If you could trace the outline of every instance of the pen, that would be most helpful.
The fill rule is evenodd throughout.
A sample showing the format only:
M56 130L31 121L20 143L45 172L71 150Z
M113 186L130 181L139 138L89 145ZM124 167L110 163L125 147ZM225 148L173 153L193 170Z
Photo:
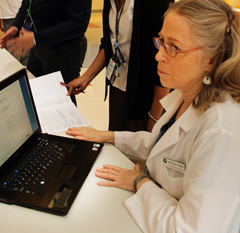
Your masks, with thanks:
M70 85L63 83L65 82L60 82L60 84L69 88L70 86Z
M125 67L126 67L126 63L124 58L122 54L118 44L114 37L113 36L113 40L116 47L119 53L121 59Z

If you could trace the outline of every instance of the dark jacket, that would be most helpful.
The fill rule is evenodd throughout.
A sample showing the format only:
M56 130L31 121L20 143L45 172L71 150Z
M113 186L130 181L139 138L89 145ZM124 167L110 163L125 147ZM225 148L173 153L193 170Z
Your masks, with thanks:
M135 0L133 16L133 27L129 61L129 67L127 81L127 87L126 91L127 99L126 107L127 119L132 120L148 118L148 111L150 110L153 98L154 88L154 84L161 86L157 72L157 64L155 57L157 50L153 44L153 37L158 35L158 34L161 29L163 21L163 15L172 0ZM103 37L101 40L101 44L100 49L104 48L105 53L106 67L112 55L112 49L110 40L109 19L109 13L111 4L109 0L104 0L103 19Z
M91 13L91 0L32 0L31 13L32 18L37 29L37 33L35 32L34 34L37 45L52 45L64 42L68 43L69 40L79 37L86 31L89 21ZM16 17L12 25L17 27L20 30L26 17L28 6L29 8L29 0L23 0L22 4Z

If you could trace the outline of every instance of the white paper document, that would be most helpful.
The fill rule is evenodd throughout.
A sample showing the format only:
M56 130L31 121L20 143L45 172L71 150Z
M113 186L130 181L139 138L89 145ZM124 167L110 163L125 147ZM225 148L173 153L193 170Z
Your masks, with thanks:
M90 125L85 118L79 111L76 107L71 100L69 96L66 96L67 92L67 88L59 83L64 81L60 72L53 73L29 80L33 95L34 100L42 130L45 133L54 133L62 131L66 131L69 127L90 126Z

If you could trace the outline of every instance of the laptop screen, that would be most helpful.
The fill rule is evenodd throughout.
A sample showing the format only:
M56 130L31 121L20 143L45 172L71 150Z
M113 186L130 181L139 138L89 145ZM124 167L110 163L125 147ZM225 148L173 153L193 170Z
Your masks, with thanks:
M32 102L31 97L27 83L27 79L24 75L17 80L3 88L0 92L0 128L0 166L2 166L21 145L39 128L38 122L36 116Z

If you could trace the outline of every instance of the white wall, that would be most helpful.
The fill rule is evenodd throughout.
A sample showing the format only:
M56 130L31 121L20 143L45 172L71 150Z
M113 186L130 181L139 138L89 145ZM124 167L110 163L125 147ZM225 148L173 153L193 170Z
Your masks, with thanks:
M102 10L103 6L103 0L92 0L92 10L95 11L97 10L98 11Z

